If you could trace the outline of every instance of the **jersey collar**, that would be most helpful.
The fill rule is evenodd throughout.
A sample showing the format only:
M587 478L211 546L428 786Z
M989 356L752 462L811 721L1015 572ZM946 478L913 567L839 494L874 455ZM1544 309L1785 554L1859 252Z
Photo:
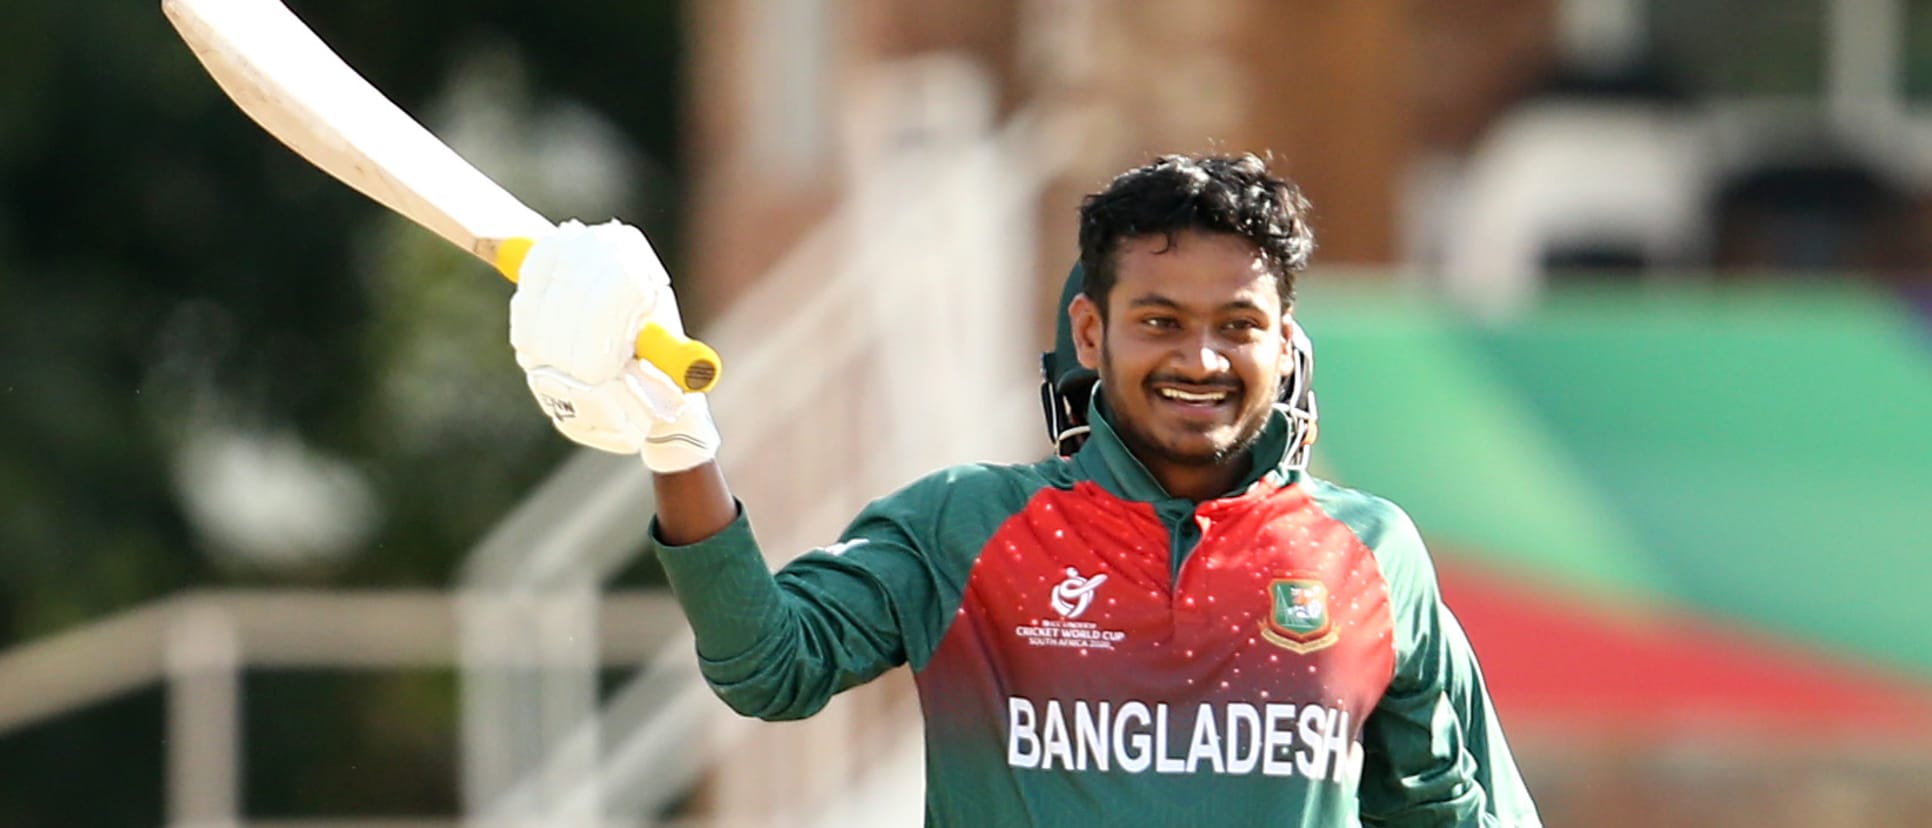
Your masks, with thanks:
M1089 403L1088 420L1091 431L1083 446L1074 454L1073 460L1083 475L1122 499L1149 502L1180 500L1167 492L1123 442L1112 424L1097 383ZM1300 474L1288 466L1287 444L1289 431L1287 415L1278 409L1271 412L1269 420L1249 457L1250 468L1239 484L1221 497L1234 497L1253 490L1260 483L1270 490L1286 486Z

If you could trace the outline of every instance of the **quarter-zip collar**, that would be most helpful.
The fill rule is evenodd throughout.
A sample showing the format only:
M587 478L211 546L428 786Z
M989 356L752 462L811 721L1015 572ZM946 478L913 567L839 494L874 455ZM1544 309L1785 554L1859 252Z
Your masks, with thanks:
M1090 433L1084 445L1075 453L1073 460L1084 475L1113 494L1127 500L1159 504L1177 501L1188 502L1169 493L1122 441L1112 426L1098 384L1089 402L1088 421ZM1290 432L1286 414L1277 409L1271 411L1268 423L1248 455L1249 470L1235 487L1222 494L1220 498L1237 496L1252 490L1256 484L1265 480L1270 490L1284 486L1296 479L1299 473L1288 467L1287 439Z

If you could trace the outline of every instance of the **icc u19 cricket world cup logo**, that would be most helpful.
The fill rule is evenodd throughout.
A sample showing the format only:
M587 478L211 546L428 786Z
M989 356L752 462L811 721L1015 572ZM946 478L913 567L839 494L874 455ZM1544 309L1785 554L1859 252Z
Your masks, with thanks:
M1107 575L1103 573L1089 577L1083 577L1074 566L1065 569L1067 578L1055 586L1050 597L1051 606L1062 618L1073 619L1085 613L1092 603L1095 591L1106 581Z

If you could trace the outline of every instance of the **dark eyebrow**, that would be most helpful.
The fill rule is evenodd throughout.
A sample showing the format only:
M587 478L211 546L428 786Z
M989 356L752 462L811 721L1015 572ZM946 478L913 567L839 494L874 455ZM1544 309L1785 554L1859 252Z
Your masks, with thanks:
M1180 304L1171 299L1157 294L1147 294L1132 299L1129 303L1129 308L1156 307L1174 309L1180 309Z
M1177 302L1167 297L1157 294L1146 294L1129 300L1129 308L1139 308L1152 307L1176 310L1181 310L1182 306ZM1224 304L1218 309L1222 311L1244 311L1265 312L1261 306L1247 299L1238 299Z

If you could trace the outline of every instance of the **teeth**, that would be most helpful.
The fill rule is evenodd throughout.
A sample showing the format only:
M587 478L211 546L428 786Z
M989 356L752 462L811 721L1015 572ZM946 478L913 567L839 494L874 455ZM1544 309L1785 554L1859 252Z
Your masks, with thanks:
M1171 388L1163 388L1159 390L1163 397L1179 401L1197 403L1208 403L1219 402L1227 398L1227 392L1202 393L1193 393Z

